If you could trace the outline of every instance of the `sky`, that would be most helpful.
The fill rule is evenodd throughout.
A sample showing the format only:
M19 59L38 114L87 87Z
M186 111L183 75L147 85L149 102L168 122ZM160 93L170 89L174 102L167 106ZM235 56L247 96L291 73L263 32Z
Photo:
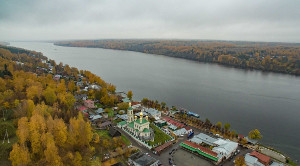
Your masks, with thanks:
M251 41L290 42L300 42L300 0L46 0L0 0L0 41L55 40L101 39L199 39Z

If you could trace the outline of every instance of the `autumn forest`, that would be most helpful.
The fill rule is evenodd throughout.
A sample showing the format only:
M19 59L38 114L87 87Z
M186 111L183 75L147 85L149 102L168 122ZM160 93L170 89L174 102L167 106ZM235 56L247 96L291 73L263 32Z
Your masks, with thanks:
M216 63L239 68L260 70L300 75L300 44L292 43L258 42L223 41L208 41L186 40L82 40L80 41L63 41L55 43L55 45L77 47L97 47L101 48L134 51L146 53L163 55L172 57L181 58L202 62Z
M80 88L74 83L80 79L78 76L84 76L82 82L86 83L89 82L101 86L101 90L92 90L88 92L88 97L99 101L103 106L111 107L118 100L114 94L115 90L115 86L104 81L99 77L88 71L80 71L76 68L70 67L68 65L58 64L53 60L49 60L40 53L36 52L12 47L0 46L0 109L1 117L0 128L1 144L4 137L3 144L0 145L0 162L5 165L87 165L91 165L91 158L94 154L109 148L117 148L124 144L121 138L111 139L97 134L92 128L90 123L82 114L75 110L76 101L74 97L75 94L80 94ZM54 74L64 76L59 80L53 79ZM48 66L54 66L50 75L48 72Z

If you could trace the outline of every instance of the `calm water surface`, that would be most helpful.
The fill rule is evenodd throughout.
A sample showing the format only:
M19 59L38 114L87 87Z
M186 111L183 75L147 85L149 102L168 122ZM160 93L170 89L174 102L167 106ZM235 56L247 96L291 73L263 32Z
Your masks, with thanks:
M300 160L300 77L274 73L266 73L259 71L250 71L226 67L215 64L207 64L162 56L134 52L103 49L97 48L81 48L56 46L51 43L19 42L12 42L11 45L41 52L49 58L81 69L89 70L102 77L105 81L113 83L119 91L125 91L132 90L134 94L134 98L139 100L144 97L165 102L169 105L173 105L183 107L199 114L202 119L208 118L213 122L221 121L223 123L230 123L232 128L245 135L252 129L256 128L260 130L263 135L262 143L266 145L272 146L289 155L294 159Z

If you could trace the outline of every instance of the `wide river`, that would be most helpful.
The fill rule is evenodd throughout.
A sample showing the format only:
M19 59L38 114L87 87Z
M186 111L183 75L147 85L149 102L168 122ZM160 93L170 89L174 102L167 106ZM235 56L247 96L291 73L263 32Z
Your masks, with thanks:
M252 129L256 128L260 130L263 136L262 143L266 145L274 147L287 154L294 159L300 160L300 77L275 73L267 73L259 71L252 71L226 67L215 64L208 64L158 55L154 55L128 51L124 51L94 48L86 48L66 47L56 46L52 43L32 42L11 42L12 46L33 50L41 52L50 59L82 69L89 70L103 78L104 80L117 86L117 90L122 91L132 90L135 99L139 100L145 97L151 99L165 102L170 106L175 106L182 107L199 114L203 120L206 118L210 119L213 123L220 121L223 123L230 123L232 128L238 132L245 135Z

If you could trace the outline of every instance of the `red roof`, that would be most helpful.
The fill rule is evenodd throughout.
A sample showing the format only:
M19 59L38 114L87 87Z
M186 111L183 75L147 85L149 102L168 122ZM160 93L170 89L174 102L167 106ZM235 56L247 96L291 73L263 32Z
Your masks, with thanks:
M173 144L173 141L170 141L162 145L155 148L155 151L159 152L163 150Z
M85 113L82 114L86 117L89 117L89 114L85 112Z
M172 119L168 117L163 117L161 118L167 121L167 122L172 124L173 125L178 127L181 128L185 127L185 125Z
M239 138L243 138L245 137L241 134L239 134L238 136Z
M79 109L77 110L82 111L89 109L88 108L84 106L81 106L77 108Z
M189 146L195 148L193 149L198 149L203 152L212 156L217 157L218 154L215 152L214 152L211 150L207 148L201 146L195 143L191 142L187 140L183 142L185 144Z
M94 103L94 101L90 100L85 100L86 103Z
M271 159L270 157L257 152L258 151L254 151L249 154L252 156L258 158L258 160L264 164L269 164Z
M187 126L185 127L184 128L188 131L190 130L193 129Z
M132 107L134 105L140 104L140 102L131 102Z

